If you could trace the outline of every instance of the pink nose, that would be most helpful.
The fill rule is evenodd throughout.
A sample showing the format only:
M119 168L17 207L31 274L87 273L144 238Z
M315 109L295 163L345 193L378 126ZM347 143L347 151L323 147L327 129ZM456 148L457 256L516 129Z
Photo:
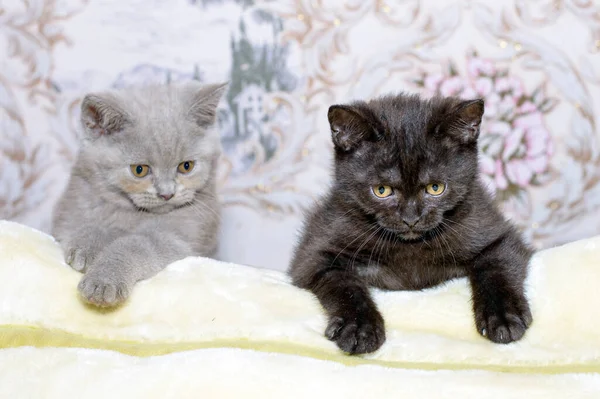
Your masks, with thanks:
M170 200L173 196L173 194L160 194L160 197L164 199L166 201Z

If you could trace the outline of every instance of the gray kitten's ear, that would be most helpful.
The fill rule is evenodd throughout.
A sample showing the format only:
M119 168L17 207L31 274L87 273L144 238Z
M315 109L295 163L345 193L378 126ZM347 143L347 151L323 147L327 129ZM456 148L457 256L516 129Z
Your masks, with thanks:
M84 97L81 107L81 122L87 136L94 138L104 135L109 135L118 132L123 129L125 125L131 122L128 116L114 96L108 93L102 94L89 94Z
M480 127L484 111L484 101L481 99L477 99L473 100L468 100L460 102L455 108L453 112L451 127L451 135L463 144L468 144L476 142L480 133Z
M332 105L328 111L328 118L330 125L333 143L336 148L346 152L355 149L362 141L375 139L379 136L377 132L365 117L354 107L345 105Z
M192 99L192 104L189 110L190 114L198 124L200 127L207 127L215 123L217 107L229 83L224 83L205 85L196 90Z

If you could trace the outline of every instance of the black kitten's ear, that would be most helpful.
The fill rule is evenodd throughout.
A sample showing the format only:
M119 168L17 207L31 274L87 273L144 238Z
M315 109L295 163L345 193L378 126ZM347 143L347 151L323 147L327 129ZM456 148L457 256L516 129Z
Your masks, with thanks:
M101 93L99 94L89 94L84 97L81 107L81 123L87 136L92 138L96 138L103 135L108 135L116 133L123 129L127 124L131 122L130 118L123 109L118 100L113 94L107 93Z
M471 100L463 101L457 105L453 113L450 128L450 133L463 144L468 144L476 142L479 136L481 123L484 112L484 101L481 99Z
M350 106L342 105L332 105L328 111L328 118L330 125L333 144L339 149L343 151L350 151L356 148L363 140L371 140L379 135L369 123L357 110Z
M192 104L190 108L190 113L199 126L203 127L207 127L215 123L217 107L228 85L227 81L226 83L204 85L198 88L194 88L195 92L193 93Z

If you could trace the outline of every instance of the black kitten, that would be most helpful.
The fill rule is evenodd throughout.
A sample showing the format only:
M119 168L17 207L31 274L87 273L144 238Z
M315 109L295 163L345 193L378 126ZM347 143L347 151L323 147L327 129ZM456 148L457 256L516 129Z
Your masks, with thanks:
M335 176L333 188L308 218L303 237L295 253L290 272L294 283L313 292L327 312L329 320L325 335L347 353L356 354L376 351L385 341L384 321L369 293L368 286L391 290L417 290L433 286L457 277L468 276L471 284L476 329L493 342L507 343L521 339L533 319L524 292L524 281L531 252L513 226L503 218L478 178L478 158L477 141L484 109L483 100L464 101L454 98L436 98L421 101L418 96L400 95L385 97L370 101L330 107L328 114L335 151Z

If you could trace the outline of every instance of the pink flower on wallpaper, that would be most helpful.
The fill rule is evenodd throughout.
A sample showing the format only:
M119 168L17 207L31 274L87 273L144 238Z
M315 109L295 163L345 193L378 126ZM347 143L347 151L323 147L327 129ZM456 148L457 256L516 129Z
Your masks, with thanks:
M522 83L518 78L512 77L499 77L495 82L494 91L498 93L506 93L512 97L515 98L521 97L523 94L523 87Z
M481 58L475 57L471 57L467 63L467 71L470 77L491 76L496 73L496 69L493 63L489 60Z
M494 89L494 83L492 79L487 77L482 77L477 79L474 83L474 89L477 94L484 97L489 95Z
M424 78L424 85L425 89L431 91L435 92L444 78L444 74L431 74L433 75L429 75Z
M446 96L453 96L458 95L462 92L465 87L465 83L461 77L457 76L453 76L441 81L441 83L439 86L439 91L441 95Z
M518 194L529 186L539 184L540 178L549 172L549 159L553 152L551 136L544 123L544 115L554 107L556 101L546 97L543 85L528 93L521 79L517 76L511 75L509 70L498 66L492 61L473 55L467 58L466 75L459 74L456 68L451 63L445 73L430 74L425 72L415 83L430 95L458 96L466 99L481 98L485 99L485 111L480 142L481 153L480 162L482 177L492 192L500 194L505 198Z

